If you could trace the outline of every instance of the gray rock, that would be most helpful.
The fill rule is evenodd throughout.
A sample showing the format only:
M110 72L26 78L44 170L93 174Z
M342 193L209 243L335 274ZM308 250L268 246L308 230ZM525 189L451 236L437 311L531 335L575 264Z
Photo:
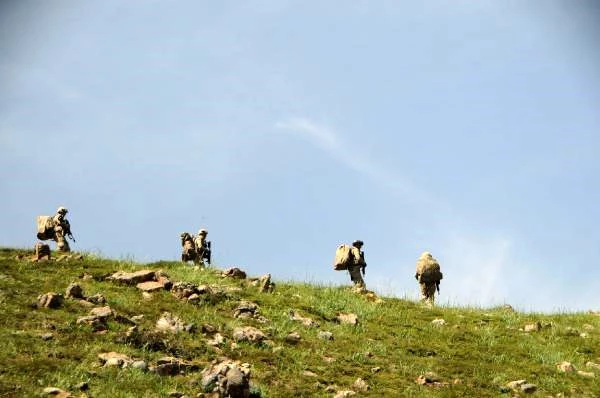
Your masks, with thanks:
M358 324L358 318L356 314L350 313L338 313L337 317L336 318L340 323L344 323L354 325Z
M80 285L75 283L72 283L67 287L65 295L67 298L71 298L84 299L83 290Z
M238 327L234 329L233 334L233 339L239 342L246 341L254 343L262 341L266 339L266 335L260 330L250 326L245 327Z
M59 308L62 304L64 299L62 294L58 294L53 292L49 292L45 294L38 297L38 306L44 308L53 308L51 309Z
M40 334L41 339L45 341L51 340L54 337L52 333L45 333L41 335Z
M146 362L142 360L138 360L133 362L132 362L130 366L131 368L138 369L142 371L146 371L148 368L148 367Z
M136 285L143 282L149 281L156 280L156 275L155 271L149 270L142 270L134 272L126 272L120 271L115 273L106 279L129 285Z
M222 272L222 277L227 277L239 279L245 279L246 277L246 273L240 269L236 267L232 267Z
M333 333L332 333L328 331L321 331L317 334L320 339L327 340L334 340Z
M301 337L299 333L297 332L292 332L288 334L285 339L288 343L294 344L298 343L301 339Z

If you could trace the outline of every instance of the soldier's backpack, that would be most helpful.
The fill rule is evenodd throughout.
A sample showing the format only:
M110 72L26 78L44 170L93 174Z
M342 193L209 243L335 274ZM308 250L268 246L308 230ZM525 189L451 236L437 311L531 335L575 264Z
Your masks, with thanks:
M336 248L335 257L333 263L333 269L337 271L348 270L348 265L352 262L352 257L351 246L344 244L342 244Z
M440 266L436 259L430 256L428 257L423 257L418 260L416 272L418 276L418 281L421 283L438 283L443 279L443 275L440 269Z
M54 225L52 216L45 216L41 215L37 217L37 238L41 240L45 240L52 239L54 234Z

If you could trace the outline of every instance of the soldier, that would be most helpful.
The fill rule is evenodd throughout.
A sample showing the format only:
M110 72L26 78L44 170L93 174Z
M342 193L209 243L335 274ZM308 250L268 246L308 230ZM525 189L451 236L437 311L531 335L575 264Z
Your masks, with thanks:
M434 305L436 289L439 294L439 285L443 275L440 271L440 267L438 261L428 252L423 252L417 261L415 277L419 283L420 287L420 300L430 306Z
M211 259L210 261L211 255L211 246L210 242L206 240L207 234L208 233L206 229L200 229L197 235L194 240L195 245L199 260L203 265L205 258L210 265Z
M197 263L198 257L195 245L192 237L189 233L185 232L180 234L182 248L181 261L183 262L194 261L194 263Z
M351 279L354 284L353 291L360 293L366 292L366 288L365 283L362 277L365 273L365 269L366 265L364 253L361 249L364 244L361 240L356 240L352 243L351 252L351 258L349 266L348 264L348 269Z
M70 252L70 247L66 238L67 237L75 241L71 232L70 225L69 221L65 217L68 212L66 208L61 206L57 210L56 215L52 217L53 227L54 233L53 240L57 242L57 250L61 252Z

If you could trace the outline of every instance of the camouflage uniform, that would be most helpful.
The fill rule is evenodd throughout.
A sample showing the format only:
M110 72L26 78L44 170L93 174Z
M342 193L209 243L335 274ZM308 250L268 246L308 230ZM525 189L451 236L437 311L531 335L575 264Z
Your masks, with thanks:
M182 262L192 261L197 262L198 257L197 253L192 236L189 233L185 232L180 235L182 248L183 248L181 258Z
M206 237L208 233L206 229L200 229L197 235L194 240L199 260L202 264L204 263L203 256L206 250L208 250Z
M366 266L365 258L364 253L361 249L364 242L358 240L353 242L351 249L352 257L350 265L348 265L348 269L351 279L354 284L353 290L357 292L362 292L366 291L366 286L361 274L361 269Z
M65 217L68 211L65 207L59 207L56 214L53 218L54 233L53 240L57 242L57 250L61 252L70 252L70 247L66 238L66 235L70 233L70 223Z
M431 281L425 282L421 280L421 276L423 272L427 267L430 263L437 263L436 259L432 257L431 253L427 252L423 252L417 261L416 268L415 278L419 281L420 293L420 299L422 302L432 306L434 305L435 297L436 290L438 289L439 281L435 282Z

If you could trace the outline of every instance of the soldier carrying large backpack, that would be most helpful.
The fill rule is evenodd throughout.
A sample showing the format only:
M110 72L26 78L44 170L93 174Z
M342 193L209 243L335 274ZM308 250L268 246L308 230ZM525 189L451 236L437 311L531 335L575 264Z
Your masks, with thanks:
M68 237L74 242L76 242L71 232L70 222L65 217L68 212L66 208L61 206L57 210L56 214L53 216L37 216L37 238L41 240L53 240L57 242L57 250L63 252L70 252L70 247L66 238Z
M198 263L198 254L192 236L188 232L184 232L180 234L182 250L181 259L182 263L183 262L193 261L195 264Z
M355 240L351 246L344 244L340 245L336 250L333 266L335 270L348 270L351 280L354 285L353 289L355 292L362 293L366 292L366 287L362 275L364 277L366 265L364 253L361 249L364 243L360 240Z
M434 304L436 289L439 294L439 288L440 282L443 277L443 275L440 270L440 266L437 260L428 252L423 252L417 261L415 277L419 283L420 287L420 297L421 301L430 305L431 307Z

